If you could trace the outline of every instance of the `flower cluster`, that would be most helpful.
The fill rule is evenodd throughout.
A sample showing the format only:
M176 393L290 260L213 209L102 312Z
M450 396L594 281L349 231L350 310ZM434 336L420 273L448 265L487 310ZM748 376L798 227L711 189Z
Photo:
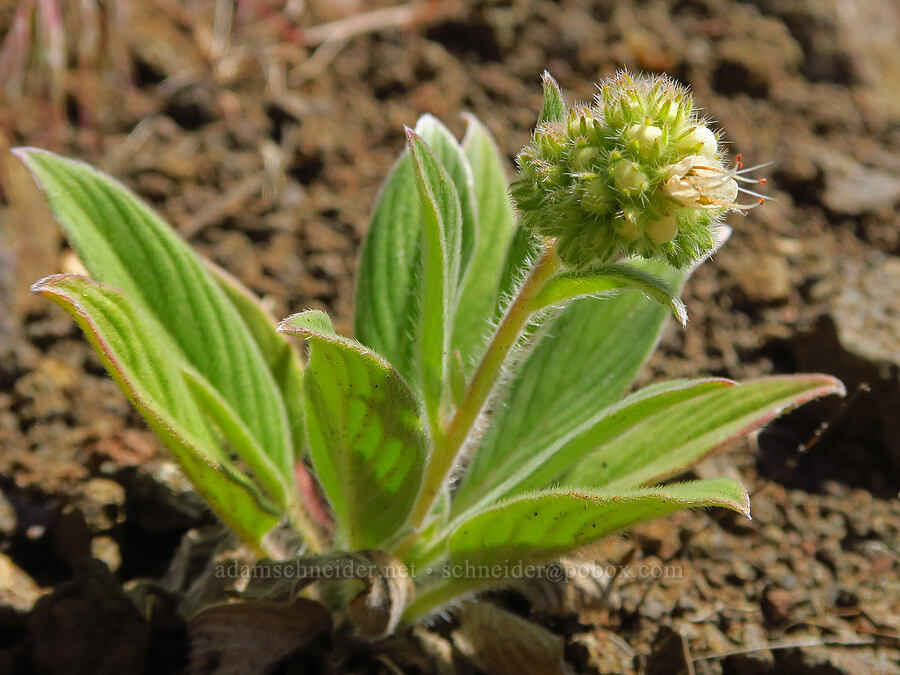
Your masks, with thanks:
M538 235L556 238L561 259L572 267L584 267L632 255L665 260L679 269L690 265L714 248L716 222L729 210L744 210L757 204L737 204L738 191L758 194L738 187L739 180L749 182L740 166L727 168L718 137L694 109L692 97L686 88L663 76L633 76L623 72L601 84L593 105L577 107L539 124L530 143L517 155L519 173L510 190L525 226ZM544 86L556 86L549 76Z

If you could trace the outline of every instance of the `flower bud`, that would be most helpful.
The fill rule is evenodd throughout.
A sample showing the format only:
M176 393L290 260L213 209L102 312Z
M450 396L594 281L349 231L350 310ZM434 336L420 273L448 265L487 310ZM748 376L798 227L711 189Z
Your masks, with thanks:
M683 138L679 140L678 146L686 151L695 150L698 154L715 159L717 152L718 140L715 134L704 125L697 125L688 132Z
M615 186L622 192L627 193L635 193L644 190L647 186L648 178L641 170L641 165L636 162L632 162L623 158L613 165L613 177Z
M677 221L676 217L673 213L669 213L658 219L649 221L646 226L646 234L652 241L658 244L663 244L672 241L675 237L677 233Z
M663 135L663 131L660 127L649 124L636 124L628 127L625 132L625 137L636 142L640 151L643 156L649 156L654 148L654 144L658 142Z
M633 255L664 260L682 269L713 249L715 224L727 211L751 208L735 201L740 190L761 199L760 195L738 187L738 181L750 182L737 168L725 168L717 137L693 108L693 99L686 88L663 76L633 76L623 72L599 85L599 93L592 106L581 106L545 115L532 140L517 156L518 173L510 192L522 217L523 225L542 237L556 237L560 258L571 267L583 267Z

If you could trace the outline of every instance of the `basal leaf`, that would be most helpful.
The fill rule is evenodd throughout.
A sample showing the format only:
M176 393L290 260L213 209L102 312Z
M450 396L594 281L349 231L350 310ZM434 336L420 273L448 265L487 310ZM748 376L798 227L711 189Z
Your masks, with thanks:
M455 284L461 286L467 273L471 266L472 257L476 252L480 236L480 204L477 191L474 172L469 160L469 153L440 121L432 115L425 114L417 122L415 131L427 144L437 160L447 173L455 189L459 202L460 219L459 230L459 263Z
M422 256L422 278L424 282L418 336L418 369L428 416L433 429L437 428L446 377L453 317L456 304L456 288L454 284L460 264L460 208L457 194L449 175L424 141L413 130L407 130L409 151L413 164L423 221Z
M358 340L386 358L411 382L415 382L415 357L412 337L416 332L416 308L420 289L416 274L421 262L421 218L414 172L408 152L404 152L394 166L378 197L360 255L355 300L354 330Z
M259 346L236 308L199 258L179 236L130 191L106 175L83 164L39 150L26 148L16 151L43 190L54 215L65 230L76 252L94 279L119 289L139 308L149 314L177 346L185 361L222 396L285 477L293 473L294 450L284 401Z
M278 322L264 309L258 298L235 277L214 263L205 260L216 280L242 318L246 327L257 344L281 393L286 410L293 441L295 456L300 454L304 443L302 397L302 366L298 352L286 338L276 330Z
M322 326L321 313L305 312L286 319L278 330L303 335L310 342L310 356L304 376L304 396L310 456L324 492L333 509L344 544L352 550L378 548L398 530L406 520L420 487L426 452L426 438L415 397L398 373L382 358L356 341L336 335Z
M467 493L454 504L454 513L461 513L463 509L475 508L524 491L543 488L556 484L567 474L578 480L582 474L578 471L572 471L573 467L596 449L638 426L656 414L680 403L734 385L732 381L719 379L673 381L647 387L600 411L568 435L540 446L538 442L519 445L517 450L504 457L502 463L494 467L494 472L481 483L477 493Z
M424 226L412 158L407 149L395 164L378 197L360 257L356 294L355 332L357 339L383 356L411 383L418 383L417 358L415 347L424 283L422 272L422 253ZM444 167L456 191L459 201L458 264L452 280L453 289L460 283L475 249L476 210L472 174L462 150L450 132L432 116L424 115L417 124L414 130L430 147L434 155Z
M833 377L825 375L796 375L767 377L722 389L715 389L704 394L658 410L654 414L616 436L594 445L595 449L571 470L564 482L573 485L602 486L609 489L626 489L655 482L684 471L717 447L766 424L783 411L822 396L844 393L843 385Z
M519 562L527 564L543 564L610 534L681 509L716 506L732 509L749 516L749 502L746 492L738 483L728 479L712 479L620 492L605 490L547 490L507 500L476 515L460 525L449 538L448 549L451 564L491 565L512 566Z
M454 324L453 347L459 351L465 365L471 366L485 346L493 317L505 255L514 227L513 211L507 194L508 182L504 160L488 130L473 116L467 116L468 126L463 142L463 148L474 177L477 212L477 234L475 250L469 265L460 297Z
M183 372L189 390L202 411L206 414L209 420L220 432L230 447L245 464L259 485L282 507L287 507L290 489L285 476L281 474L271 460L259 446L252 435L229 405L205 379L189 368L185 368Z
M94 347L106 368L137 409L169 448L199 492L220 518L247 540L258 545L264 536L277 522L279 511L226 456L202 409L198 406L182 375L186 362L177 346L144 309L120 291L74 275L54 275L35 284L33 290L51 299L72 315Z

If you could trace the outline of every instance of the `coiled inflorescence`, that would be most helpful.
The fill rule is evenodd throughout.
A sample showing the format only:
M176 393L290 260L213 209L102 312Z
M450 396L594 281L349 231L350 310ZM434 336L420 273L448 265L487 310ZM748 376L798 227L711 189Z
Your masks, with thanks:
M519 172L510 189L525 226L537 235L556 238L560 258L570 266L582 268L632 255L665 260L679 269L690 265L715 248L715 225L727 211L749 209L757 204L737 204L738 192L756 193L738 187L738 181L751 182L739 166L728 168L717 136L695 110L689 90L665 76L635 76L622 72L602 83L593 104L565 110L552 77L544 76L550 100L555 94L558 106L547 105L548 94L545 90L545 111L531 141L517 156Z

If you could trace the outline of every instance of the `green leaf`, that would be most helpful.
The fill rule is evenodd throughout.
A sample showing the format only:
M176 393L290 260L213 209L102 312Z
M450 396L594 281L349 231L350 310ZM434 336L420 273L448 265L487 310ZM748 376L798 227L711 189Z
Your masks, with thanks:
M477 230L476 247L471 260L460 297L454 324L453 345L460 353L464 364L471 366L484 347L490 330L506 252L514 227L513 211L507 193L508 181L503 157L486 128L472 115L467 116L468 126L463 142L463 147L474 177L477 212Z
M43 190L53 213L63 227L79 257L94 279L119 289L139 308L148 314L171 339L189 366L202 376L229 405L285 478L293 475L294 451L285 403L258 344L241 315L211 273L187 244L136 196L108 176L81 163L62 158L45 151L26 148L15 150Z
M345 545L353 550L381 547L405 522L420 488L426 452L426 438L415 397L398 373L382 358L356 341L336 335L322 325L321 312L305 312L285 319L278 330L303 335L310 342L310 356L304 376L304 397L310 456L324 492L333 509Z
M216 427L234 451L246 465L251 475L255 478L259 485L283 507L288 504L290 488L286 486L286 477L279 473L278 469L250 433L230 406L203 377L187 367L182 371L190 392L201 409Z
M337 335L330 318L325 312L318 310L308 310L292 315L282 322L278 327L279 332L306 332L327 335Z
M648 298L664 306L684 325L687 319L684 304L666 281L657 276L628 264L609 263L583 272L566 272L550 280L535 300L537 307L545 307L583 297L601 297L621 289L630 288L638 290Z
M475 502L484 485L506 480L516 469L515 463L505 460L509 456L531 457L580 428L606 407L619 400L657 344L668 313L661 305L648 302L641 294L623 293L613 297L601 299L585 298L573 301L549 324L541 327L536 343L523 359L503 395L493 407L492 422L474 456L457 494L453 512L457 514ZM639 265L641 269L663 278L674 288L680 288L687 273L674 270L662 263L644 262Z
M604 444L612 441L643 423L654 415L680 403L735 384L731 381L719 379L702 379L698 380L677 380L647 387L600 411L569 434L540 446L540 441L521 445L513 452L504 457L502 463L495 466L493 472L480 484L478 493L470 496L478 502L459 501L456 507L457 514L462 507L476 508L515 494L556 484L567 474L580 478L580 472L572 471L573 466ZM599 488L603 484L589 484Z
M298 353L293 344L276 330L277 322L262 306L259 299L235 277L211 261L204 260L217 282L240 315L244 323L260 350L284 402L292 437L295 456L300 456L304 442L302 396L302 364Z
M539 125L550 122L557 122L564 121L568 110L558 84L548 71L544 71L542 75L543 91L543 99L542 108L537 123Z
M745 491L737 482L727 479L712 479L620 492L605 490L547 490L510 499L480 513L460 525L449 538L448 549L451 564L492 565L511 566L519 562L527 564L543 564L610 534L681 509L716 506L732 509L749 517L749 501Z
M462 286L464 278L470 268L472 258L476 251L480 237L480 203L477 196L475 178L467 150L460 144L449 130L436 118L429 114L425 114L417 121L415 132L427 143L429 148L448 175L455 189L459 202L460 219L459 232L460 246L458 272L453 284Z
M37 282L31 290L49 298L72 315L97 352L108 372L177 459L185 473L216 514L242 537L258 546L264 536L278 521L278 510L228 458L202 410L191 393L183 374L186 363L178 347L145 310L122 292L86 278L72 275L55 275Z
M424 225L422 247L423 258L422 277L424 284L418 335L419 373L428 417L433 429L438 429L440 407L443 397L451 335L451 323L456 302L456 289L453 282L457 277L460 262L460 207L455 188L446 171L427 145L414 131L407 129L408 145L415 173Z
M357 339L389 360L409 382L418 383L416 340L424 283L422 272L422 254L424 226L412 158L407 149L395 164L378 197L360 257L356 294L355 332ZM472 174L462 149L447 129L430 115L425 115L417 123L415 131L430 147L434 155L444 167L456 191L459 202L458 247L458 264L452 279L452 287L456 288L464 274L475 249L476 208Z
M767 377L723 389L716 389L704 394L658 410L651 416L603 442L594 444L595 449L573 468L564 482L571 485L602 486L609 489L624 489L659 481L682 472L718 447L767 423L785 410L825 395L844 393L843 385L833 377L825 375L796 375Z

